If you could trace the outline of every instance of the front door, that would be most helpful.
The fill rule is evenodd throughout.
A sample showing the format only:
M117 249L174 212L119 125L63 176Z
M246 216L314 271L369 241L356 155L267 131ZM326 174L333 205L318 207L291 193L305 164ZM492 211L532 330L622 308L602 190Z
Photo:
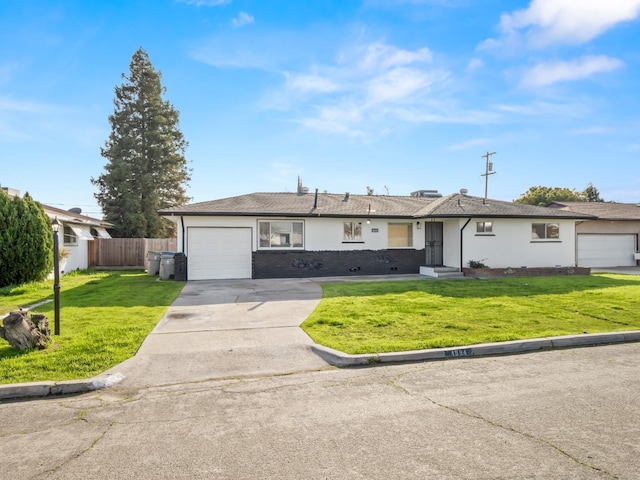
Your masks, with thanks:
M424 222L425 230L425 242L426 262L426 266L443 266L443 222Z

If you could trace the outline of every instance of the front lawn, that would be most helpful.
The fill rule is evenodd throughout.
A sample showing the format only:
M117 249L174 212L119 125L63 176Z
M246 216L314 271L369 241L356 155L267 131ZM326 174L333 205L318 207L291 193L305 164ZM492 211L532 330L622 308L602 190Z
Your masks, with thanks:
M60 336L52 336L54 344L45 350L21 352L13 350L5 340L0 339L0 383L67 380L91 377L104 371L133 356L145 338L159 321L185 284L185 282L159 281L141 271L113 271L109 272L75 272L61 277L60 312ZM52 280L15 287L0 288L0 317L9 312L53 297ZM52 333L54 329L54 306L52 302L31 310L47 315Z
M640 276L604 274L595 274L590 276L533 277L483 280L429 280L323 284L323 300L301 326L315 342L351 354L404 351L573 334L622 331L640 329Z

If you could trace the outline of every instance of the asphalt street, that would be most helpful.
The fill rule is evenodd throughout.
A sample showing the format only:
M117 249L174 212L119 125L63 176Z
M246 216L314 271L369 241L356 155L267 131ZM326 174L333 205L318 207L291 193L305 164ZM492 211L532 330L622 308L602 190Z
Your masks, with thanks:
M605 346L544 351L510 356L467 358L433 362L338 369L229 377L205 381L188 381L162 386L134 387L121 384L108 389L77 395L0 402L1 479L259 479L638 479L640 473L640 342Z

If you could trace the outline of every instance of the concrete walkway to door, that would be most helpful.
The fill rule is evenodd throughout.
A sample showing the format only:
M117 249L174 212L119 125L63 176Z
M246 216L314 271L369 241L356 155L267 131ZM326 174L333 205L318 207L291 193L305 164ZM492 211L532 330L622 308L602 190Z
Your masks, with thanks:
M323 294L319 283L304 279L270 279L266 280L236 280L190 281L150 335L146 338L136 355L105 373L120 373L124 375L123 386L138 387L250 375L284 374L302 371L332 368L311 350L312 341L299 326L318 304Z

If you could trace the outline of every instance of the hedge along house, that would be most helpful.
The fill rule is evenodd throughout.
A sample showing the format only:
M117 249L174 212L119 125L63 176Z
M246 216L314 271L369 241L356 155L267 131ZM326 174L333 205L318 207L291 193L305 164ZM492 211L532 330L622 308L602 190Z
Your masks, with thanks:
M75 208L65 210L40 203L44 212L48 216L50 221L57 218L61 225L60 231L58 232L60 249L68 256L60 258L61 275L75 270L88 268L88 242L98 238L112 238L106 229L112 227L111 223L92 217L81 214L81 209ZM20 191L9 187L1 187L10 197L16 196L20 198Z
M560 210L491 200L460 194L442 196L432 191L418 191L409 196L390 196L335 194L301 191L297 193L256 193L159 210L160 215L176 223L178 250L187 256L187 280L259 278L302 278L307 277L420 273L437 276L440 266L459 271L471 261L481 261L491 267L540 267L575 266L575 223L592 217Z

